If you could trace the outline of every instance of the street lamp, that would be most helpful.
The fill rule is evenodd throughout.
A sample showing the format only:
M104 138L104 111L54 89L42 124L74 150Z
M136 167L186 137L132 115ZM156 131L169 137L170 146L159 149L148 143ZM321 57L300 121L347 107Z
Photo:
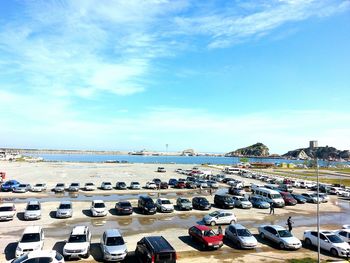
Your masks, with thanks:
M315 166L316 171L317 183L317 234L318 232L317 245L318 261L316 262L320 263L320 226L319 209L319 176L318 159L316 154L315 158L315 162L316 168Z

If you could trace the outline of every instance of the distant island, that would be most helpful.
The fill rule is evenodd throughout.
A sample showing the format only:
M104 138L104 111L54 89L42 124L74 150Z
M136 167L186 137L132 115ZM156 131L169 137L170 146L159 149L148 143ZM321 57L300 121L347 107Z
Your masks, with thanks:
M231 152L225 154L226 157L268 157L270 156L268 147L262 143L259 142L257 143L247 147L241 148Z
M290 159L296 159L307 160L316 158L320 159L325 160L335 161L350 160L350 151L348 150L344 150L342 151L337 149L333 147L326 146L324 147L314 147L302 148L290 151L282 155L282 157Z

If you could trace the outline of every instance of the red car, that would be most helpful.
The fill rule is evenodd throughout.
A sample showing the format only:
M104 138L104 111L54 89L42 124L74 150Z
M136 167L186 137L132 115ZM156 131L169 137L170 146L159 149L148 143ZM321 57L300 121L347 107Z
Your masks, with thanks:
M289 205L293 206L297 204L297 200L290 194L292 193L286 192L280 192L280 193L282 197L285 202L285 205Z
M221 234L215 233L210 227L203 225L196 225L189 228L189 234L192 239L197 242L200 243L203 249L207 249L211 248L216 249L220 248L223 244L223 235Z
M168 183L166 182L161 182L160 185L160 189L168 189Z
M185 182L181 181L178 181L175 186L175 188L181 188L181 189L185 188L186 184L185 186Z

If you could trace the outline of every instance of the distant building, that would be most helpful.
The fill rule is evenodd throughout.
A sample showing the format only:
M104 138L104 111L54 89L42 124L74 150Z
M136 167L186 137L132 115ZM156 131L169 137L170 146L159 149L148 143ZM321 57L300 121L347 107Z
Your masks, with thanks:
M313 140L309 142L309 148L312 149L319 147L318 146L318 141L314 140Z

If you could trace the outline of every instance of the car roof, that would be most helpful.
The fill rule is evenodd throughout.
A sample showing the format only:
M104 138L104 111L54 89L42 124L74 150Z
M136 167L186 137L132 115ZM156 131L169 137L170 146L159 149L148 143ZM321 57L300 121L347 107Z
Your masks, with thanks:
M121 234L119 230L117 229L109 229L105 230L105 233L107 237L113 237L111 236L116 237L122 236L121 235Z
M285 228L279 225L267 225L265 226L269 226L277 230L285 230Z
M0 204L0 207L5 207L12 206L15 204L11 203L2 203L4 204Z
M39 204L39 201L37 200L32 200L27 202L29 203L27 204L34 205Z
M175 252L174 248L173 248L167 240L162 236L151 236L143 238L149 243L149 244L153 249L156 252L161 252L170 251L168 250Z
M49 256L51 257L55 257L57 252L54 250L35 250L37 251L32 251L27 254L28 256L28 258L45 257Z
M24 231L23 234L30 233L39 233L41 231L42 227L40 226L27 226Z
M102 200L94 200L91 202L98 203L104 203L104 201Z
M230 224L233 226L237 229L246 229L246 227L242 226L244 225L238 224Z
M158 198L158 200L164 201L165 200L170 200L167 198Z
M207 226L203 225L197 225L193 226L200 230L202 231L211 230L211 228Z
M72 234L85 234L86 229L87 231L87 226L75 226L72 230Z
M65 201L61 201L60 204L71 204L73 202L66 200Z

